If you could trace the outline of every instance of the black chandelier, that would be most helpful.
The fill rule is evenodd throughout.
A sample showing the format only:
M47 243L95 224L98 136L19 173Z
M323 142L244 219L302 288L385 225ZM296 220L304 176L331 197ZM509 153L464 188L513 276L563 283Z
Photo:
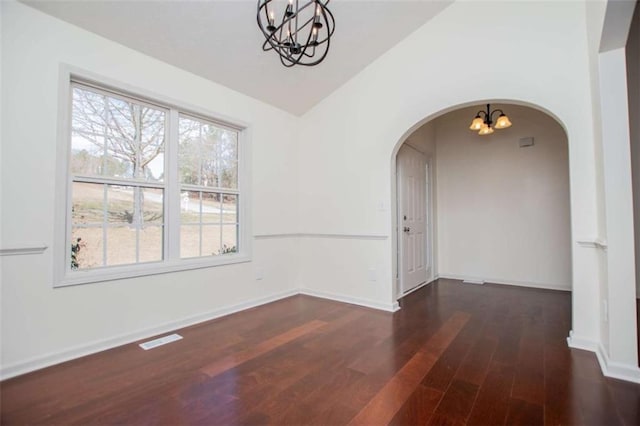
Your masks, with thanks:
M320 63L326 56L329 50L330 40L335 28L335 19L327 7L330 0L311 0L307 1L291 0L282 4L286 5L282 11L282 19L276 23L276 0L258 0L257 17L258 25L266 39L262 47L264 51L274 50L278 54L283 65L289 67L296 65L312 66Z
M490 110L490 104L487 104L486 112L482 110L478 111L469 128L471 130L478 131L479 135L487 135L493 133L494 129L502 129L510 127L512 124L508 118L500 108L493 111ZM498 113L500 114L495 122L495 126L493 126L493 116Z

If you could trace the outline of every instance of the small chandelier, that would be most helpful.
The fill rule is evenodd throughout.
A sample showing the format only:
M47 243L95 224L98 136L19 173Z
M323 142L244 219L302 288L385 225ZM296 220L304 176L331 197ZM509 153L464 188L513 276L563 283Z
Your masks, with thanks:
M487 135L493 133L494 129L504 129L510 127L512 124L508 118L500 108L493 111L490 110L490 104L487 104L486 112L482 110L478 111L469 128L471 130L478 131L479 135ZM496 113L500 113L494 126L491 125L494 123L493 118Z
M265 38L262 48L266 51L274 50L278 54L282 64L287 67L298 65L312 66L320 63L326 56L329 50L330 40L335 28L335 19L327 7L330 0L288 0L282 14L281 20L276 22L276 0L258 0L257 17L258 25Z

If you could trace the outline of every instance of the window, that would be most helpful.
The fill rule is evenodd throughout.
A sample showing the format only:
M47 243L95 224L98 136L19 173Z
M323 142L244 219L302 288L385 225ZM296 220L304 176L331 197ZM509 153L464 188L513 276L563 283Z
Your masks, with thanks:
M208 266L248 260L242 237L241 205L243 201L240 184L242 128L165 103L128 94L79 80L72 80L69 89L70 106L69 129L66 140L68 153L67 178L66 252L62 285Z
M181 229L180 253L182 258L231 253L237 251L238 212L237 169L237 133L217 126L213 123L181 114L179 118L179 151L178 158L181 195Z

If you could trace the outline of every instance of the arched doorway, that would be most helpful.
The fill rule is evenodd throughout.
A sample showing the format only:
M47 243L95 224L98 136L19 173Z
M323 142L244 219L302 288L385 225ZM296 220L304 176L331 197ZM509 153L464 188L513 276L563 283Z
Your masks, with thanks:
M412 183L407 186L418 190L417 200L426 202L426 233L413 232L412 226L421 224L404 210L415 210L415 202L401 202L408 190L403 182L407 160L395 162L397 179L395 205L392 209L396 214L397 225L393 235L397 256L394 270L396 298L439 277L465 280L478 283L487 282L571 291L571 232L568 151L567 134L556 118L537 108L520 104L502 102L493 104L492 108L502 108L516 125L487 136L480 136L468 129L468 124L483 105L465 106L450 109L425 121L396 146L398 159L415 154L416 158L426 158L429 162L427 185ZM422 264L424 278L414 279ZM415 239L424 237L422 244L416 244ZM424 188L428 191L422 197L419 193ZM425 256L423 263L415 257Z

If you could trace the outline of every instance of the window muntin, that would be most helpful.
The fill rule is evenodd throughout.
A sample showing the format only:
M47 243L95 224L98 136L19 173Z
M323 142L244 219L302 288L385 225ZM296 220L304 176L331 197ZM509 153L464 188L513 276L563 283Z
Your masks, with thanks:
M71 98L69 174L70 182L68 208L67 247L72 247L65 260L67 273L76 274L76 269L98 274L121 269L132 272L130 276L141 275L130 268L138 264L167 264L162 270L177 267L176 261L197 267L208 265L196 259L217 259L238 257L240 229L239 198L239 130L199 116L193 116L171 106L143 100L80 81L71 81Z

